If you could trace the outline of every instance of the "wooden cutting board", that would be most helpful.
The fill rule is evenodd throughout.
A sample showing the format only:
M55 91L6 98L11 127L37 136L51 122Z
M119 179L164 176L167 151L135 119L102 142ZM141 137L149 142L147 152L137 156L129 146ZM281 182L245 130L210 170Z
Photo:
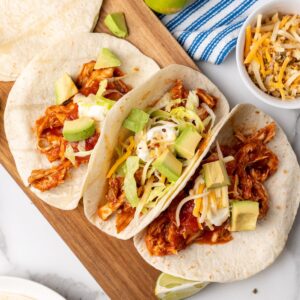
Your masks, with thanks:
M3 127L3 115L8 94L13 84L12 82L6 83L0 81L0 162L25 192L40 211L88 270L105 291L111 299L155 299L154 292L155 282L159 273L143 261L134 248L132 241L121 241L104 234L86 220L84 216L82 204L75 211L61 211L47 205L38 199L28 188L24 187L15 167L13 158L9 151ZM162 67L173 63L182 64L197 69L196 65L142 0L104 0L99 21L95 29L96 32L109 32L103 25L103 19L110 12L124 12L125 14L130 33L127 39L140 49L144 53L152 58Z

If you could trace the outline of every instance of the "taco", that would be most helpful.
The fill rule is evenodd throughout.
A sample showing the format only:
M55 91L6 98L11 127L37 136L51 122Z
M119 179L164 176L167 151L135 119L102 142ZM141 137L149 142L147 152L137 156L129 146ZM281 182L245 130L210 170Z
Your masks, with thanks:
M255 274L270 265L281 252L285 244L299 206L300 192L299 184L300 170L296 157L282 129L267 115L253 106L244 104L238 106L233 110L222 128L215 138L214 143L203 160L196 164L197 168L186 185L182 185L170 206L142 232L134 238L135 246L143 258L155 268L172 275L192 280L207 282L224 282L244 279Z
M51 45L57 38L62 37L67 38L71 33L82 32L89 32L93 30L97 22L102 0L92 0L85 2L77 0L21 0L11 0L7 1L0 1L0 63L1 67L0 72L0 81L6 81L15 80L28 63L37 53Z
M113 105L129 91L143 82L159 68L153 60L145 56L131 44L126 41L104 34L81 33L59 41L46 51L39 54L26 68L13 87L9 95L5 112L5 130L9 146L14 158L19 173L25 185L30 187L41 199L53 206L63 209L72 209L76 207L81 197L88 166L89 158L100 136L106 116Z
M180 65L171 65L157 73L144 84L124 97L122 103L118 103L112 110L107 120L101 137L105 142L98 144L91 158L91 164L84 194L84 208L86 216L92 223L105 232L121 239L129 239L142 229L158 215L181 182L185 180L196 161L204 155L215 131L223 117L227 115L229 110L228 103L221 93L205 76L194 70Z

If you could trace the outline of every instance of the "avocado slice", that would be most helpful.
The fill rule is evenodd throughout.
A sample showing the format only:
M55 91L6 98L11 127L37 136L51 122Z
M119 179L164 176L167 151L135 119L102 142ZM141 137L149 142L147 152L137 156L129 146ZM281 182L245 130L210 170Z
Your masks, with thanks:
M124 13L120 12L116 13L109 14L105 17L104 22L108 29L116 36L121 38L125 38L128 34L128 30L127 27Z
M216 161L204 164L203 167L204 178L206 186L208 189L219 188L228 185L229 187L230 183L230 180L228 176L224 162L220 160L219 160L217 161Z
M139 109L133 108L127 118L125 119L122 126L136 133L140 132L144 128L147 123L149 119L149 114Z
M231 202L231 226L230 230L233 231L251 231L256 229L257 217L258 219L259 211L259 203L255 201L241 201L235 200Z
M92 119L88 117L82 117L80 118L75 120L67 121L64 122L63 131L63 135L66 140L70 142L74 142L84 140L90 137L94 134L95 130L95 121Z
M117 67L121 65L121 61L120 60L110 49L106 48L102 48L98 56L94 69L101 69L106 68Z
M167 177L170 182L176 182L180 176L182 172L182 163L167 149L154 161L153 166L155 168L163 175Z
M56 105L60 105L73 96L78 93L78 90L75 84L70 76L66 73L64 75L55 82L55 101Z
M175 149L177 153L179 156L188 159L192 159L195 154L196 149L202 137L193 126L187 126L181 133L178 137L175 142Z

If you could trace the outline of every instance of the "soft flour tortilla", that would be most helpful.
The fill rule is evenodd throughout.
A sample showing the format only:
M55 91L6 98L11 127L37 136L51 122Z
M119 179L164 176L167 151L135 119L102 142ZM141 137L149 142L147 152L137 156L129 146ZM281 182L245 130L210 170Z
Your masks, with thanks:
M259 222L255 231L233 233L234 240L226 244L212 245L194 244L176 254L163 257L151 256L146 247L144 240L145 230L133 239L139 253L149 264L163 272L176 276L203 282L225 282L244 279L264 269L273 262L283 249L297 212L300 196L300 169L295 155L282 129L277 125L276 137L267 145L279 157L279 170L264 183L270 197L270 209L265 219ZM220 144L229 144L233 139L233 129L239 129L247 133L261 128L273 121L271 117L251 105L244 104L236 107L231 113L227 121L216 138Z
M229 106L227 101L217 87L202 74L190 68L179 65L172 65L160 71L140 87L131 92L123 97L122 103L118 103L112 110L110 115L107 119L100 142L97 146L91 158L91 166L86 184L86 189L84 195L84 208L86 216L91 222L104 232L121 239L128 239L132 237L148 225L151 221L157 217L162 210L168 198L172 197L174 191L180 182L184 181L187 176L194 165L195 161L199 159L199 150L195 155L190 164L185 170L179 179L170 190L159 202L157 206L146 215L142 217L136 222L132 221L122 232L117 233L115 226L115 215L106 221L101 220L97 215L97 208L107 202L105 196L107 188L106 176L111 166L115 147L122 138L122 124L125 119L133 108L145 109L153 104L163 96L166 92L170 90L176 79L182 79L187 89L192 90L198 88L202 88L217 98L218 102L215 112L217 118L215 128L219 127L221 119L229 113ZM208 145L212 139L212 138L207 141ZM205 155L205 150L201 157ZM208 146L204 149L210 148Z
M68 39L64 39L53 45L46 51L38 55L26 68L19 77L9 94L4 119L6 136L20 176L27 187L31 170L47 168L51 166L46 157L36 149L36 138L33 130L36 120L43 115L46 108L54 104L54 82L66 72L74 78L78 75L83 64L96 59L101 48L105 47L111 49L122 61L121 69L129 75L123 80L133 87L138 86L159 69L155 62L141 53L138 49L126 41L105 34L95 33L80 33L72 36ZM39 197L50 205L63 209L72 209L76 207L82 195L82 190L88 165L82 165L78 168L71 170L71 176L62 184L55 188L45 192L31 188Z
M80 32L88 32L93 30L98 18L102 0L91 0L87 1L75 0L5 0L0 2L0 81L6 81L15 80L31 59L39 52L46 49L50 45L58 38L64 36L66 39L71 33ZM56 51L53 47L53 56Z

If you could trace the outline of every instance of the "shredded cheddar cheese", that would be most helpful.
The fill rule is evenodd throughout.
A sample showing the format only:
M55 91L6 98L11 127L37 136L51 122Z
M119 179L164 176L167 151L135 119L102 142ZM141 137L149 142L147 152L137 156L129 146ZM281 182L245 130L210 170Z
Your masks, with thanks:
M286 70L287 66L290 61L290 58L288 57L286 57L280 69L278 78L278 82L280 86L282 85L282 81L283 79L284 73Z
M257 24L255 30L254 40L257 40L260 35L261 28L262 16L260 13L257 17Z
M280 29L284 27L287 22L290 18L290 16L288 15L286 16L284 16L280 22L279 29L280 27Z
M131 154L134 149L135 145L134 139L133 136L130 136L129 139L129 144L130 145L126 146L126 150L125 154L124 154L116 160L116 161L109 171L107 175L107 178L110 178L115 172L118 168Z
M262 44L265 40L267 38L270 36L270 33L266 33L258 40L253 42L253 44L251 46L250 51L246 58L244 62L246 64L250 63L255 57L256 55L256 53Z
M193 210L193 214L195 217L199 217L200 215L201 210L202 208L201 206L202 202L202 198L197 198L199 199L195 199L195 205ZM202 194L204 190L205 186L204 182L202 185L201 183L198 190L198 194Z
M252 41L251 26L249 26L251 25L247 26L246 31L246 35L245 50L245 55L246 57L249 53L250 52L250 48Z
M268 94L286 101L300 97L300 15L281 15L277 13L272 16L266 16L258 15L255 27L247 26L245 35L244 62L246 68L251 78L258 87Z

